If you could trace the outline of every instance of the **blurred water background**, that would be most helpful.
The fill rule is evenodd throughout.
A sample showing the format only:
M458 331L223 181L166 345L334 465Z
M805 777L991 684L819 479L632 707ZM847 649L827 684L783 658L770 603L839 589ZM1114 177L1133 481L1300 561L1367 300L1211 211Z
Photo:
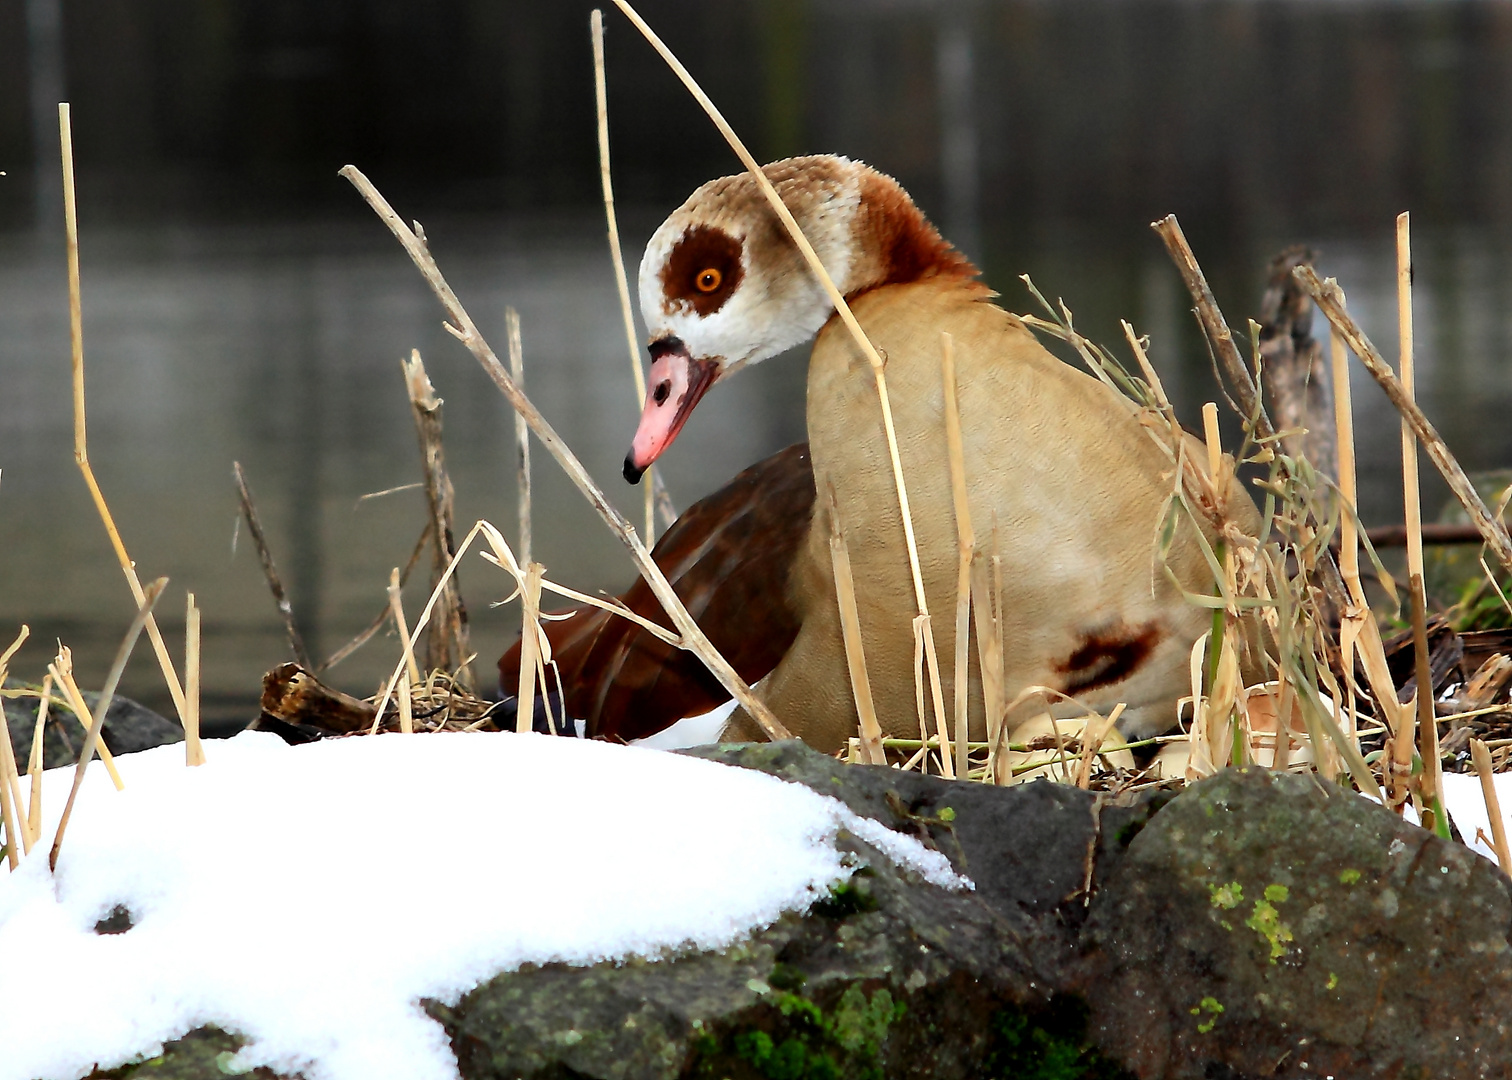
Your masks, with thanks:
M418 453L397 361L419 347L442 397L460 533L481 516L514 533L512 422L502 398L440 324L441 312L406 257L335 170L359 164L406 217L422 220L449 280L500 353L506 304L521 311L529 393L629 514L640 506L617 472L637 416L598 199L587 3L510 0L91 0L0 0L0 635L27 621L34 632L11 671L38 679L59 638L74 649L83 685L99 684L133 605L74 463L55 102L72 100L78 167L91 460L142 576L173 578L159 616L175 652L181 650L185 588L204 608L206 721L224 731L254 715L260 676L287 653L251 544L237 534L231 461L245 466L311 653L327 656L377 615L390 568L404 562L424 522L421 492L359 497L420 479ZM1153 337L1153 356L1189 424L1215 388L1184 290L1147 222L1176 212L1235 327L1257 311L1268 260L1288 243L1309 243L1384 353L1395 356L1393 216L1413 210L1420 399L1469 470L1512 466L1512 3L1495 0L724 0L646 0L641 8L765 160L800 152L844 152L896 175L1017 311L1032 307L1018 274L1071 304L1084 333L1113 345L1121 317ZM625 251L633 272L646 236L699 182L738 168L715 132L633 29L609 12L610 113ZM683 508L759 458L803 437L803 357L763 363L705 400L664 465L673 500ZM634 571L546 454L537 453L536 552L555 578L582 588L620 589ZM1383 524L1400 515L1396 416L1363 372L1355 371L1364 517ZM462 576L482 675L518 629L502 574L474 558ZM330 675L344 690L370 694L397 656L394 638L379 637ZM126 674L125 693L172 713L145 647ZM412 615L424 600L420 574L405 593ZM1430 515L1445 490L1428 477Z

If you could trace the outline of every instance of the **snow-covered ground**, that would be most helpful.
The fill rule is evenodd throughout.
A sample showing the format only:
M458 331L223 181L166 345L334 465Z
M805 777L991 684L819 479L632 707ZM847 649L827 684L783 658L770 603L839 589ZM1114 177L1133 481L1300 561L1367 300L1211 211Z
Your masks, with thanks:
M804 788L757 773L653 750L531 735L465 734L355 738L289 748L271 734L247 733L208 747L208 764L186 769L180 745L117 758L127 789L116 792L98 761L90 768L53 877L45 859L73 770L45 773L43 839L17 872L0 875L0 1080L67 1080L156 1051L161 1043L209 1021L251 1037L237 1064L301 1071L312 1080L449 1080L457 1071L443 1032L416 1004L422 996L451 1002L484 978L534 960L579 963L730 943L788 910L802 909L847 872L834 840L847 829L941 884L963 887L941 856ZM118 904L130 909L135 928L109 937L92 930Z

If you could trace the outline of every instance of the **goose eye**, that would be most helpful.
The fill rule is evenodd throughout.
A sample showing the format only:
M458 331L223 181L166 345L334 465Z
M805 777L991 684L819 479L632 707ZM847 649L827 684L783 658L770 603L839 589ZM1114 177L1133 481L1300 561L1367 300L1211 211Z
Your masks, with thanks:
M696 286L700 292L710 293L718 289L723 280L721 272L715 268L707 268L700 272L695 281Z

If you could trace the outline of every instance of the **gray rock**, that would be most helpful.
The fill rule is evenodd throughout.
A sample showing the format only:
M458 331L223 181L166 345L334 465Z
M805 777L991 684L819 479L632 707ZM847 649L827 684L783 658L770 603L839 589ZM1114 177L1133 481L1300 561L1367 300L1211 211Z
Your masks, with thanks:
M126 754L184 740L182 727L118 693L112 701L101 733L107 747L113 754ZM55 704L49 711L43 738L44 768L54 768L75 763L85 735L85 728L70 709ZM38 707L36 698L4 698L3 705L18 769L25 772L30 756ZM86 703L92 709L98 704L98 693L81 691ZM6 688L21 688L24 684L7 679Z

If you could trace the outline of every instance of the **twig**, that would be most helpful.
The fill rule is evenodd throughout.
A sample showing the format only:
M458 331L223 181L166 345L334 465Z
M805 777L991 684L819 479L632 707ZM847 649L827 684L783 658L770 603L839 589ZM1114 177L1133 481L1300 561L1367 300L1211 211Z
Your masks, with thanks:
M1321 281L1311 267L1303 265L1293 273L1412 428L1415 434L1476 526L1487 546L1506 569L1512 572L1512 540L1505 526L1493 516L1433 425L1419 407L1405 395L1401 384L1376 348L1345 309L1342 292L1334 280Z
M70 107L68 103L58 103L63 181L69 289L71 355L75 433L75 460L82 474L137 605L143 606L144 592L133 562L126 550L88 459L87 445L80 275ZM185 712L184 694L167 648L154 619L149 615L145 626L181 723Z
M454 553L453 522L454 491L446 470L443 446L441 411L443 401L437 396L425 369L418 349L401 362L421 452L434 556L432 578L433 585ZM465 662L470 653L467 612L460 594L459 583L455 576L446 584L436 618L427 635L425 670L444 670L457 676L465 688L471 681Z
M517 452L516 463L518 537L520 558L527 563L531 561L533 537L532 480L530 457L529 427L523 414L516 410L514 419ZM519 315L514 307L506 307L506 336L511 375L523 393L525 386L523 352Z
M524 415L532 431L559 463L596 511L625 546L646 581L683 638L684 647L696 654L770 739L788 739L792 735L750 689L699 628L628 521L613 506L570 449L509 376L445 280L424 243L400 218L356 166L348 165L339 172L352 183L404 247L454 322L447 326L470 351L517 411Z
M952 334L941 332L942 386L947 447L958 538L958 565L953 684L956 746L956 773L964 778L968 770L968 671L971 594L971 571L976 545L968 496Z
M888 448L916 602L915 626L926 634L925 654L932 688L938 687L940 678L911 512L885 376L885 364L799 226L766 174L700 85L626 0L613 0L617 6L645 37L700 105L749 172L830 299L845 326L872 369Z
M206 763L200 736L201 679L201 614L192 592L187 594L186 617L186 647L185 678L186 710L185 720L186 762L187 766L198 766Z
M859 719L860 741L867 762L876 765L887 765L882 743L882 735L871 692L848 549L844 538L832 485L826 484L830 530L830 547L842 633L851 685Z
M1246 423L1254 418L1256 435L1267 439L1275 434L1259 396L1255 383L1234 342L1232 333L1218 306L1204 275L1174 214L1151 224L1151 228L1161 237L1178 269L1195 303L1199 318L1229 381L1233 386Z
M84 740L76 768L73 784L59 823L49 858L49 868L55 871L58 857L69 820L94 750L99 741L102 728L121 675L140 634L151 615L151 611L167 584L167 578L159 578L144 589L144 599L119 648L99 697L94 716Z
M337 665L369 641L391 618L391 607L386 600L384 606L368 627L334 653L315 670L314 674L319 674ZM400 574L400 584L401 588L406 584L411 573L417 564L431 536L431 526L428 521Z
M1470 739L1470 746L1473 764L1479 778L1492 832L1494 847L1499 866L1505 874L1512 876L1512 856L1509 851L1506 829L1495 785L1490 752L1484 742L1479 739Z
M295 622L291 605L271 554L254 502L239 461L233 461L233 472L241 508L260 560L268 585L284 623L287 637L295 660L300 666L308 670L313 667Z
M601 186L606 217L609 244L634 382L637 408L643 406L647 397L646 377L641 365L626 271L618 231L611 179L603 18L601 9L591 11L590 22L594 61L597 128ZM656 483L653 475L648 477L644 490L645 512L645 541L648 546L655 546L655 521ZM530 555L524 551L521 559L528 564Z

